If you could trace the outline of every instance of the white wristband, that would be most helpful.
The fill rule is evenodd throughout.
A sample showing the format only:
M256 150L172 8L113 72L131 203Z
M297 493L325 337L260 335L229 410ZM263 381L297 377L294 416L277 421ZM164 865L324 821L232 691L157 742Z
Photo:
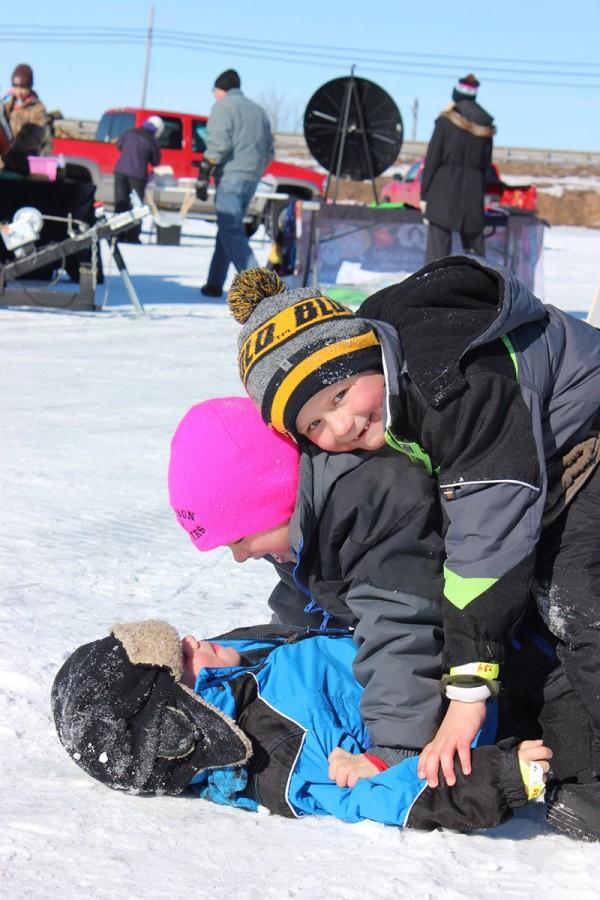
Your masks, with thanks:
M482 685L474 687L463 687L453 684L447 684L445 688L445 696L451 700L456 700L469 703L488 699L492 695L487 685Z

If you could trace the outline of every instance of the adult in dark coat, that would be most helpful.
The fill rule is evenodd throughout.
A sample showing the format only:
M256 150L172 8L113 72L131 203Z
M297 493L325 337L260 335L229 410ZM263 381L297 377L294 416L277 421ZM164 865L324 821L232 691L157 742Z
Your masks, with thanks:
M475 101L479 84L474 75L470 74L459 81L453 92L451 105L438 117L427 152L421 186L421 208L429 223L426 256L427 263L451 253L452 231L459 231L464 252L484 256L484 199L486 176L491 164L493 137L496 131L492 117Z
M163 120L158 116L150 116L141 127L128 129L120 137L117 145L121 153L115 168L115 213L123 212L131 208L130 193L135 191L143 203L148 176L148 167L160 164L161 152L158 139L164 128ZM140 243L139 236L141 229L141 225L127 232L120 240L135 243Z

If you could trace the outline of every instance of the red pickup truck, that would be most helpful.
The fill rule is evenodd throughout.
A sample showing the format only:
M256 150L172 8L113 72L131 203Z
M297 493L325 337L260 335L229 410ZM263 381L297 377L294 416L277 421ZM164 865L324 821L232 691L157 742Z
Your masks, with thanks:
M139 126L151 115L159 115L166 125L160 137L161 153L161 166L171 167L173 175L172 183L189 187L198 176L198 164L205 151L207 116L152 109L130 108L113 108L105 112L98 124L94 140L74 139L54 137L52 155L64 155L66 167L65 174L67 178L96 183L97 198L109 204L113 202L114 169L119 153L116 142L125 130ZM323 192L326 175L297 165L274 161L269 164L248 211L248 223L251 230L264 220L270 233L286 201L260 196L266 194L281 193L304 199L318 198ZM215 219L214 200L210 195L207 202L195 201L192 210L209 219ZM160 206L176 208L181 204L181 194L170 193L168 187L160 192Z
M489 182L486 186L485 206L498 206L535 211L537 207L537 188L533 185L512 186L504 182L500 177L499 171L496 165L492 163ZM421 181L425 161L421 159L412 165L404 177L397 175L381 189L381 202L400 203L419 209L421 194Z

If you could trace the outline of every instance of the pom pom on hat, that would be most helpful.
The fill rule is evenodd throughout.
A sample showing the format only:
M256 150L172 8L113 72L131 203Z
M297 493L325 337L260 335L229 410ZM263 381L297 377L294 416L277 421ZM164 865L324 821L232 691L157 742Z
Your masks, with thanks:
M465 98L469 97L474 98L477 94L480 83L472 73L470 73L459 80L454 90L454 94L458 94Z
M228 296L228 303L232 314L238 323L244 324L260 301L266 297L282 293L287 291L287 286L274 271L263 268L246 270L234 276Z
M186 530L197 549L207 551L250 535L269 530L290 520L295 506L299 469L299 450L294 442L266 426L250 399L245 397L228 397L209 400L192 407L179 423L172 440L168 477L170 502L181 526Z

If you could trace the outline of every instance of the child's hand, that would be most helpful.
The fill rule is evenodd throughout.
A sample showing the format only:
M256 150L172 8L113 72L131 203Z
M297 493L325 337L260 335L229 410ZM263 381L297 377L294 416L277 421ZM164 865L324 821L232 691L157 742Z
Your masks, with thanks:
M453 786L456 782L454 766L454 758L457 751L458 753L463 773L468 776L471 772L471 744L484 722L486 714L486 704L484 700L469 703L453 700L449 705L447 712L433 740L425 746L419 758L417 771L420 778L426 778L430 788L438 787L440 764L448 786Z
M328 757L329 766L328 771L329 778L336 781L338 786L353 788L360 778L368 779L379 773L377 767L362 754L352 754L338 747L331 752Z
M517 747L520 769L528 799L534 799L541 795L545 786L546 777L550 769L549 761L553 755L552 750L543 744L543 739L529 741L523 741Z

